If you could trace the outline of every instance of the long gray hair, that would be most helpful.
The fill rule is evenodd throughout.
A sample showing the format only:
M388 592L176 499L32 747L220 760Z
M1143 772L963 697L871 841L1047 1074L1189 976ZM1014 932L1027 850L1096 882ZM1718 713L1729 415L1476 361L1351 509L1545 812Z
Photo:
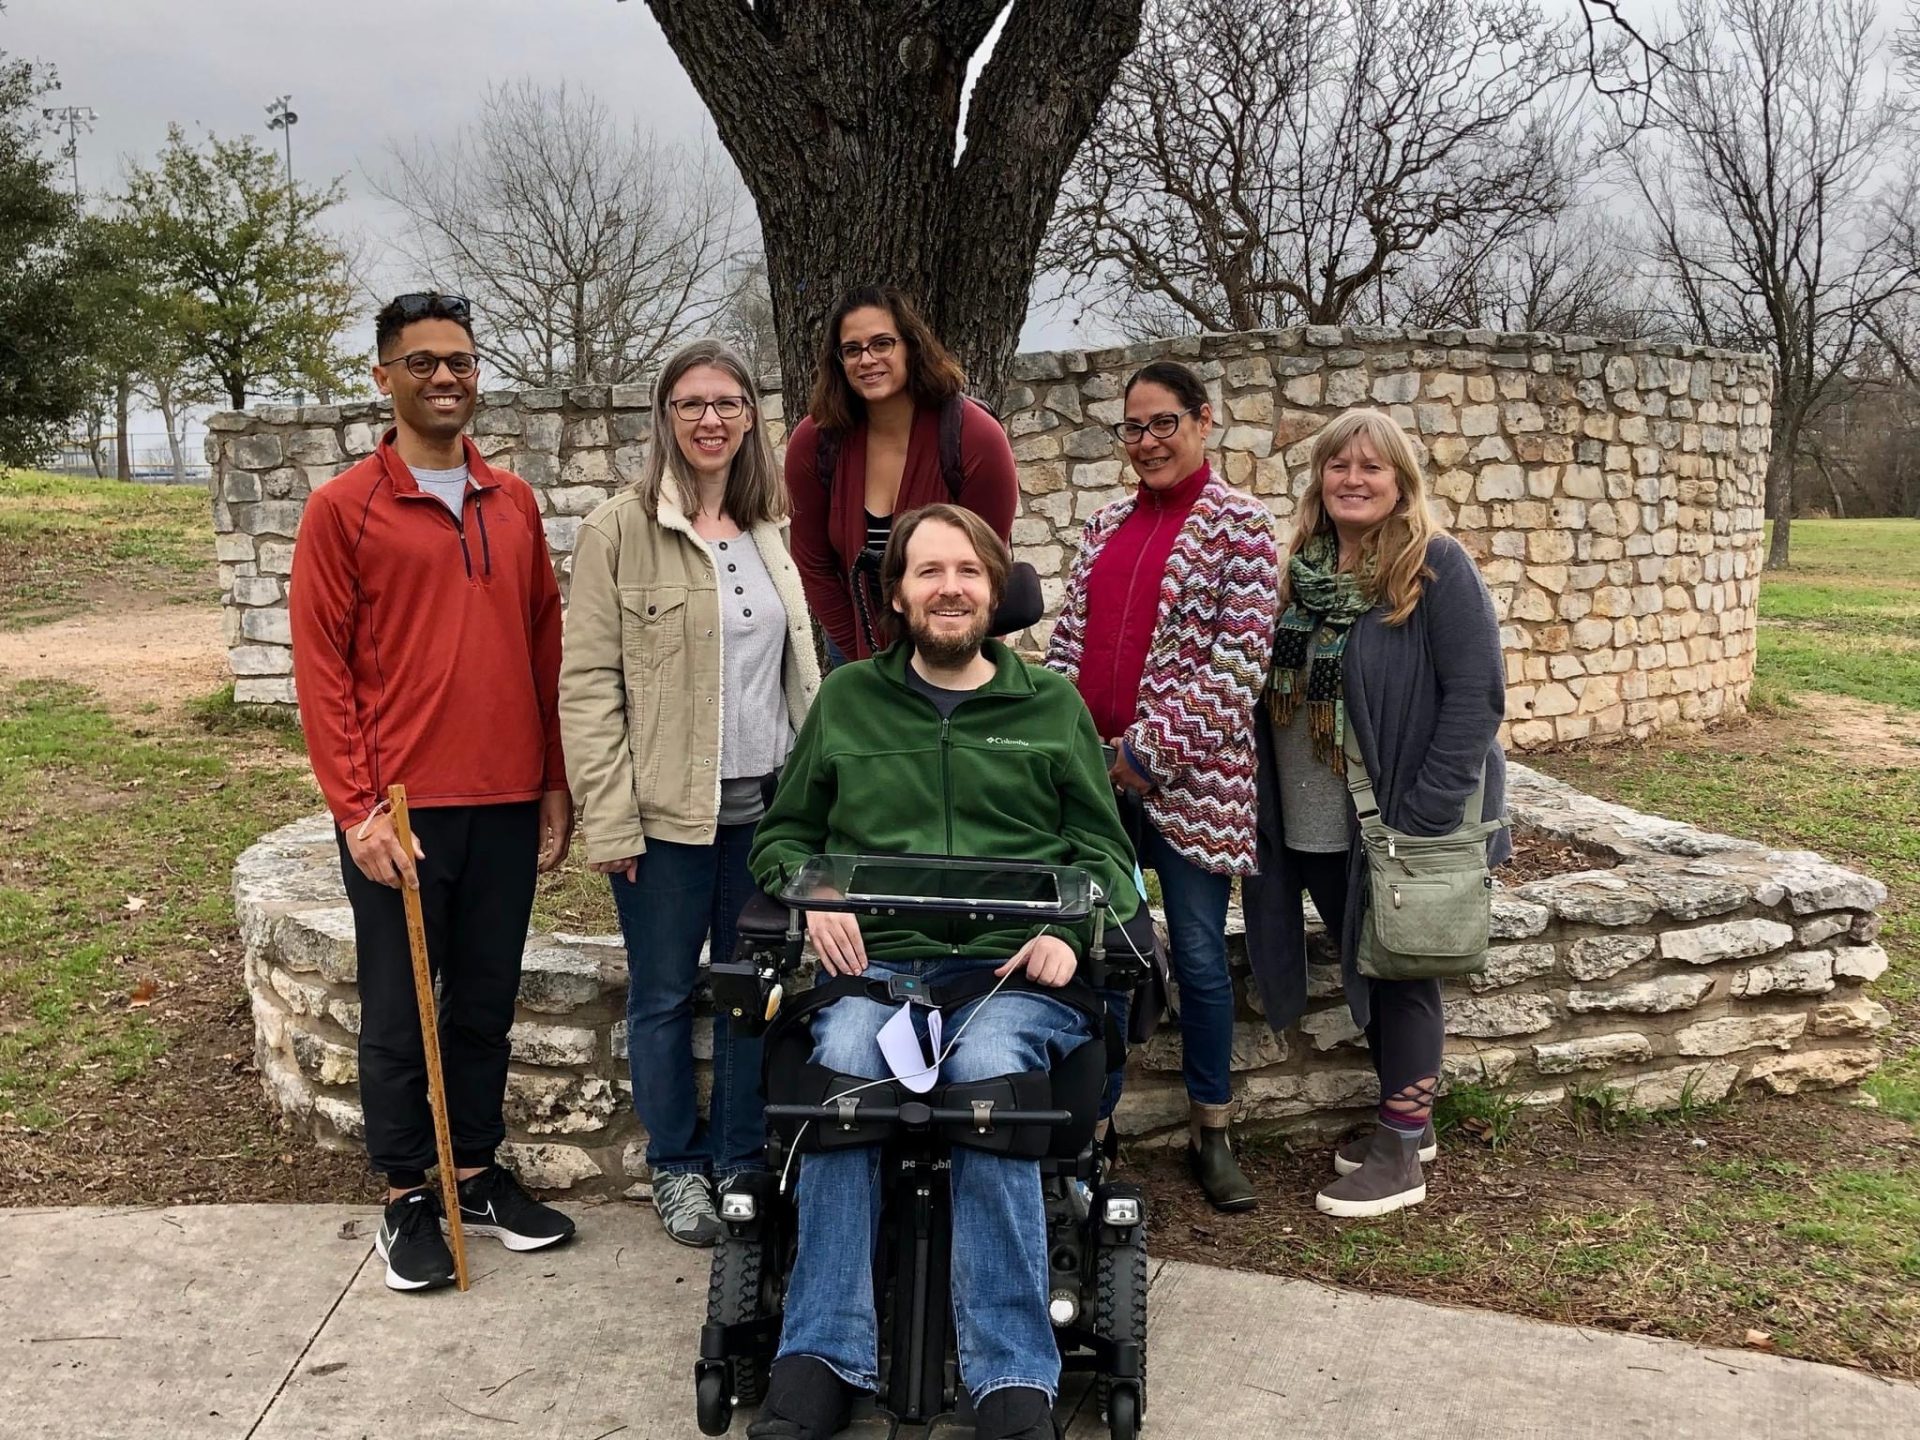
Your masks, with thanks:
M727 342L710 336L682 346L667 361L656 378L652 394L653 436L636 490L650 511L657 513L661 496L671 474L676 500L689 517L697 513L699 503L697 482L678 444L674 417L667 404L678 382L690 369L706 366L724 370L737 381L750 406L752 424L732 462L722 501L727 515L742 527L785 518L788 512L787 492L773 453L759 402L758 386L745 359Z

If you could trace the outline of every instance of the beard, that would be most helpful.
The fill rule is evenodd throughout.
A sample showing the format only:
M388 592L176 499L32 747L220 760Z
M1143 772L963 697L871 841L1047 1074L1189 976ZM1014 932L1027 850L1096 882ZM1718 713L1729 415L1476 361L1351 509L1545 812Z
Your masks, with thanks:
M921 658L940 668L957 668L971 662L981 650L991 617L985 609L977 611L964 631L957 632L934 633L928 608L909 607L905 616L906 629L915 651Z

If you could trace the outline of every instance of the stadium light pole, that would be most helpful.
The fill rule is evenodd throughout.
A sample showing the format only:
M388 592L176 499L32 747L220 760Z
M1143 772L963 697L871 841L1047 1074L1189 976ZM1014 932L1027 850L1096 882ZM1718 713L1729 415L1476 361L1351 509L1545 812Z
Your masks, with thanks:
M82 199L78 171L78 134L91 131L99 115L93 108L84 106L44 107L41 112L44 119L67 131L68 137L66 148L70 159L73 191L76 204Z

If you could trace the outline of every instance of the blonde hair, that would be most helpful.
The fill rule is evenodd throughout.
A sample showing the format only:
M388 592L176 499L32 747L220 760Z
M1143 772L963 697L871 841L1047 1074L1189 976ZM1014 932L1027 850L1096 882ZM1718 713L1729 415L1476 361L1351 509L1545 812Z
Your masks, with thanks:
M717 338L706 338L684 345L668 359L655 381L652 396L653 436L641 474L634 487L650 512L657 514L662 491L671 475L677 502L690 518L698 512L698 485L680 447L668 403L678 382L689 370L705 366L723 370L739 383L754 421L732 461L722 501L726 514L741 527L784 519L788 512L787 491L776 463L759 403L759 392L747 362L734 347Z
M1430 540L1444 532L1429 510L1424 479L1413 445L1404 430L1387 415L1374 409L1354 408L1335 417L1314 438L1311 455L1311 477L1299 504L1297 521L1288 552L1288 560L1316 535L1335 531L1322 500L1325 466L1358 438L1394 470L1400 495L1392 513L1360 538L1354 568L1365 575L1370 569L1369 598L1388 607L1386 624L1404 624L1420 599L1424 579L1431 577L1424 561ZM1282 565L1278 599L1283 609L1290 601L1290 569Z

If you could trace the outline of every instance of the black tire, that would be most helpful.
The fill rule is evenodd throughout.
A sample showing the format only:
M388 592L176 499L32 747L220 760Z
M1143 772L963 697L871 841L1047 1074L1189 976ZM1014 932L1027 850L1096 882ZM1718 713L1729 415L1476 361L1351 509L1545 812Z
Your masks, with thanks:
M714 1247L709 1287L707 1320L726 1325L756 1319L767 1313L762 1287L764 1243L756 1239L741 1239L726 1235ZM753 1355L736 1355L731 1358L732 1382L731 1403L757 1406L765 1392L768 1357Z
M701 1373L696 1380L696 1414L698 1426L703 1434L711 1436L724 1435L730 1429L733 1407L725 1370L717 1369Z
M1115 1387L1107 1374L1097 1375L1096 1392L1100 1412L1108 1417L1112 1440L1130 1440L1136 1433L1146 1406L1148 1265L1145 1244L1145 1225L1136 1227L1129 1244L1100 1248L1097 1259L1095 1324L1098 1334L1117 1343L1131 1342L1138 1346L1140 1361L1137 1394L1125 1386Z

